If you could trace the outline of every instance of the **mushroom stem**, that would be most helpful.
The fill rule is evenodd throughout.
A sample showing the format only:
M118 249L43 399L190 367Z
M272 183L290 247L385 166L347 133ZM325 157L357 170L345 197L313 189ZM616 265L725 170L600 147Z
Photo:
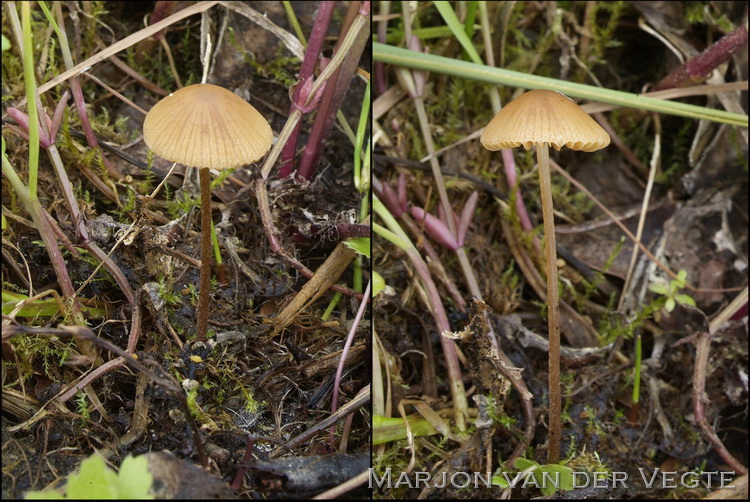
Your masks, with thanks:
M207 332L208 322L208 313L210 290L210 281L213 258L211 236L211 187L210 170L207 168L200 168L201 216L201 262L196 337L198 341L205 341Z
M537 145L537 156L543 216L547 273L548 334L549 346L549 360L548 364L549 382L549 433L548 464L553 464L559 461L561 434L561 405L560 382L560 342L559 309L556 244L554 229L554 219L550 177L549 156L549 147L547 143L541 143Z

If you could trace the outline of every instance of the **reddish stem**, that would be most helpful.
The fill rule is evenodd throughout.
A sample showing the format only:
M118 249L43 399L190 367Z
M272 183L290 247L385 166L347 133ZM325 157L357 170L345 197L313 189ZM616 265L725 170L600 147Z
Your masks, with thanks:
M300 70L300 83L295 90L293 98L293 102L302 107L305 103L300 101L300 97L301 83L305 82L313 73L321 52L322 47L330 22L335 4L335 1L323 1L320 6L312 30L310 38ZM290 175L294 168L293 160L296 149L297 141L301 125L301 121L295 128L289 137L282 153L279 175L280 178L284 178ZM294 106L290 106L290 114L294 111Z
M304 151L298 172L298 179L310 179L314 176L317 163L321 155L324 141L328 136L336 115L345 96L365 46L369 38L369 30L363 29L346 57L336 72L332 75L327 84L324 93L307 145ZM347 19L342 29L339 44L343 41L356 16L360 15L360 2L350 2Z
M385 93L387 89L387 83L385 73L385 65L381 62L376 62L374 66L375 80L375 88L378 95L381 95ZM388 23L387 19L378 20L377 37L377 41L382 44L386 44L387 29ZM384 2L380 2L380 13L381 17L385 17L388 12L388 3Z
M707 78L713 70L726 61L735 53L742 48L747 46L748 38L747 26L743 24L732 32L721 38L707 49L699 54L690 58L683 64L671 72L654 87L655 91L677 87L682 87L692 85Z

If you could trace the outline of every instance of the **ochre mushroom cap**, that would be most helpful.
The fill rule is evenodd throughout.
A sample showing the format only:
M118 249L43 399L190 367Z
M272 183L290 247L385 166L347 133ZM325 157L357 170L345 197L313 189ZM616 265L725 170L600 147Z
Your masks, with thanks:
M164 159L194 167L218 169L231 168L254 162L263 156L270 148L273 138L273 133L266 119L251 105L227 89L209 84L195 84L181 89L166 97L153 106L145 118L143 129L145 142L152 151Z
M609 145L610 138L606 131L600 126L571 99L558 92L546 90L533 90L523 94L504 107L490 122L482 133L480 140L484 147L493 151L503 149L514 148L522 145L528 150L532 145L547 143L559 151L562 146L587 152L593 152Z

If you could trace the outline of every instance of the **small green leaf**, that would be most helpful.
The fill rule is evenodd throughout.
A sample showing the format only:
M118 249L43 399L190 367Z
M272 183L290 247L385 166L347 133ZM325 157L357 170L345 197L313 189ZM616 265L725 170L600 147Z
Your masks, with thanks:
M499 486L502 488L508 488L510 485L502 475L497 475L499 476L493 476L491 479L491 484Z
M669 297L666 301L665 306L666 311L668 312L672 312L674 310L675 306L675 301L673 298Z
M568 491L573 489L573 470L569 467L562 465L553 464L549 465L541 465L535 476L539 482L540 489L544 496L548 496L554 494L557 489ZM543 473L547 473L553 480L558 479L557 487L556 488L552 482L541 483ZM555 473L559 473L556 479Z
M678 272L677 277L678 283L682 288L686 283L687 275L687 271L683 269L682 269Z
M148 469L148 461L145 456L133 457L129 455L122 462L117 482L120 499L153 499L154 497L149 493L154 479Z
M348 239L344 242L348 247L354 250L359 254L366 256L368 259L370 256L370 238L362 237Z
M514 464L515 468L521 470L519 471L524 471L532 467L537 467L540 465L535 462L531 460L526 459L522 457L520 457L515 460Z
M378 295L386 286L385 282L381 275L377 271L373 271L372 283L373 297Z
M682 305L689 305L694 307L696 306L696 302L695 301L691 296L683 294L680 294L675 297L676 301L680 303Z
M117 487L117 477L116 473L108 468L101 457L95 454L88 458L82 462L78 473L70 475L67 484L67 499L90 499L94 498L103 499L113 499L118 498Z
M653 292L660 295L667 295L668 291L666 286L660 283L653 283L649 285L648 289Z
M130 455L123 460L120 470L119 475L107 467L101 456L94 454L82 462L77 473L69 475L66 487L66 497L54 490L29 492L25 494L25 499L88 499L111 500L138 499L152 499L155 497L150 493L153 478L148 469L148 460L143 456L135 458Z

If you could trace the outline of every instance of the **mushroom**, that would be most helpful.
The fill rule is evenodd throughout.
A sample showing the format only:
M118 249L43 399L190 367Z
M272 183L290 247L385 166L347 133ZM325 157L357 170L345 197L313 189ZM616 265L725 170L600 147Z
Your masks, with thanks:
M549 389L550 403L548 464L558 463L561 436L560 353L559 309L556 249L549 163L549 145L559 151L562 146L587 152L593 152L609 145L610 138L606 131L600 126L573 101L559 92L544 90L533 90L523 94L504 107L491 121L482 133L480 140L484 147L493 151L521 146L528 150L532 145L536 146L543 214L547 276L549 359Z
M170 161L200 168L201 231L202 235L200 285L196 337L201 341L206 339L211 268L213 258L210 232L211 222L210 169L223 169L236 167L254 162L266 154L272 144L273 134L267 121L258 111L245 101L226 89L210 84L195 84L181 89L164 98L151 108L145 119L143 128L145 144L156 154Z

